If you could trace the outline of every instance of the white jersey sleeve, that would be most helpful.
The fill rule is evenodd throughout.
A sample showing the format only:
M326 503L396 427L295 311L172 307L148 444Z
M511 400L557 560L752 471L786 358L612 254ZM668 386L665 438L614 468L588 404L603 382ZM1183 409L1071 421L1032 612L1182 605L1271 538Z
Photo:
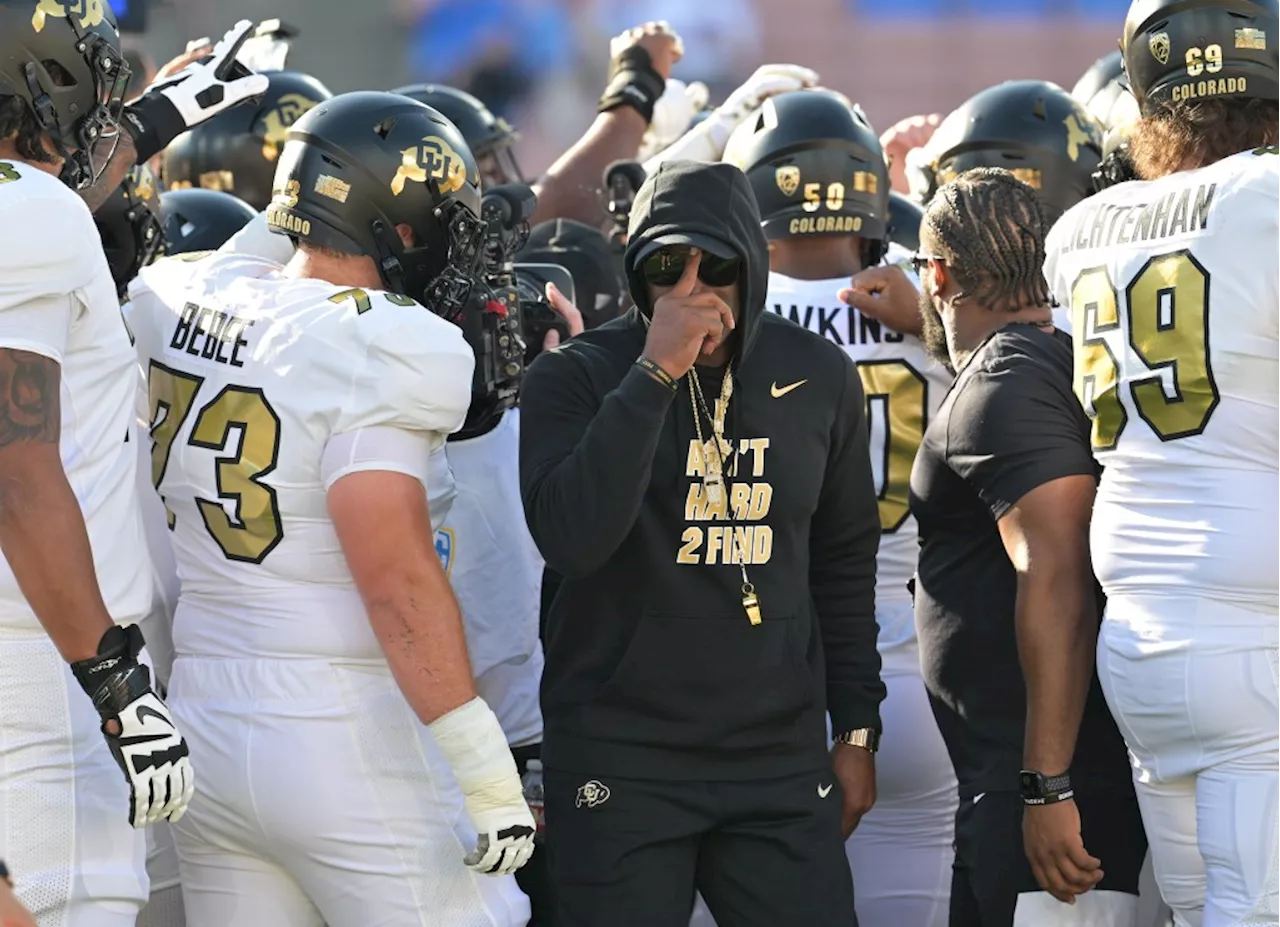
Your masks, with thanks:
M1093 564L1107 593L1204 597L1265 605L1275 615L1280 551L1280 501L1277 488L1280 285L1276 256L1280 246L1280 155L1272 148L1234 155L1206 167L1113 187L1077 205L1057 222L1047 241L1046 275L1054 292L1073 310L1076 391L1091 419L1093 452L1104 469L1093 520Z
M236 253L265 259L281 265L288 263L293 257L295 250L291 239L286 235L273 232L268 227L264 212L260 212L218 249L220 253Z

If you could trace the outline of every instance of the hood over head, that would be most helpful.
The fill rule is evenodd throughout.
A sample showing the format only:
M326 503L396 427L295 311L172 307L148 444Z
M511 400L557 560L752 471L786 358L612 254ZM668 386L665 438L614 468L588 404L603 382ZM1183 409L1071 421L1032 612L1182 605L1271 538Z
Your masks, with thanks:
M768 242L762 228L758 205L745 174L731 164L673 160L662 163L638 190L631 213L627 247L624 258L629 289L639 312L648 317L651 313L646 286L639 269L641 261L660 246L691 245L721 257L739 257L744 264L739 286L741 303L737 326L738 346L736 355L740 360L751 348L766 301L769 266Z

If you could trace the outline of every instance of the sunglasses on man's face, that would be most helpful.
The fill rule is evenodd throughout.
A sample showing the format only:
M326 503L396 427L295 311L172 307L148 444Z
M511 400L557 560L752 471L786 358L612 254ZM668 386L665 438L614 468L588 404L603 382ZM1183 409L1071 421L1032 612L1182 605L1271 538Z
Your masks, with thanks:
M642 261L642 273L647 283L659 287L674 287L679 280L692 256L687 249L662 248ZM698 279L708 287L721 288L733 285L739 278L741 262L738 258L721 258L704 251L701 256L697 271Z
M910 257L910 262L917 276L920 276L925 267L933 260L945 265L946 261L944 258L916 253Z

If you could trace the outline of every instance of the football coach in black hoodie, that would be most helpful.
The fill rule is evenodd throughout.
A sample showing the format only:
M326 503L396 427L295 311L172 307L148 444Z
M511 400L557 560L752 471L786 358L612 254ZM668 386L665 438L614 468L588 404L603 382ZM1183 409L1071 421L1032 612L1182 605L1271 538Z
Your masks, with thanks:
M874 802L874 759L882 697L873 602L879 518L870 468L863 392L854 366L837 346L764 309L769 260L757 205L745 176L731 165L668 161L643 185L634 204L625 261L635 310L544 355L529 370L522 393L521 483L528 525L548 564L566 577L549 614L542 693L548 861L556 895L557 927L687 927L696 887L722 927L847 927L857 923L842 836ZM829 710L836 744L830 751L825 718Z

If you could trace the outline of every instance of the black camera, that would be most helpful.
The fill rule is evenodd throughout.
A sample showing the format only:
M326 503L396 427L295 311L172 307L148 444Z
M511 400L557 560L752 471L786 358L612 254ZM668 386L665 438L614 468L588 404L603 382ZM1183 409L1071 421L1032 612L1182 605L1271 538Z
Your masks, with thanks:
M558 331L562 343L570 338L570 333L566 321L548 302L545 295L547 283L553 283L564 297L571 302L576 302L574 282L572 275L568 269L560 265L551 263L519 263L514 266L523 332L526 344L525 365L531 363L541 351L547 333L552 330Z

